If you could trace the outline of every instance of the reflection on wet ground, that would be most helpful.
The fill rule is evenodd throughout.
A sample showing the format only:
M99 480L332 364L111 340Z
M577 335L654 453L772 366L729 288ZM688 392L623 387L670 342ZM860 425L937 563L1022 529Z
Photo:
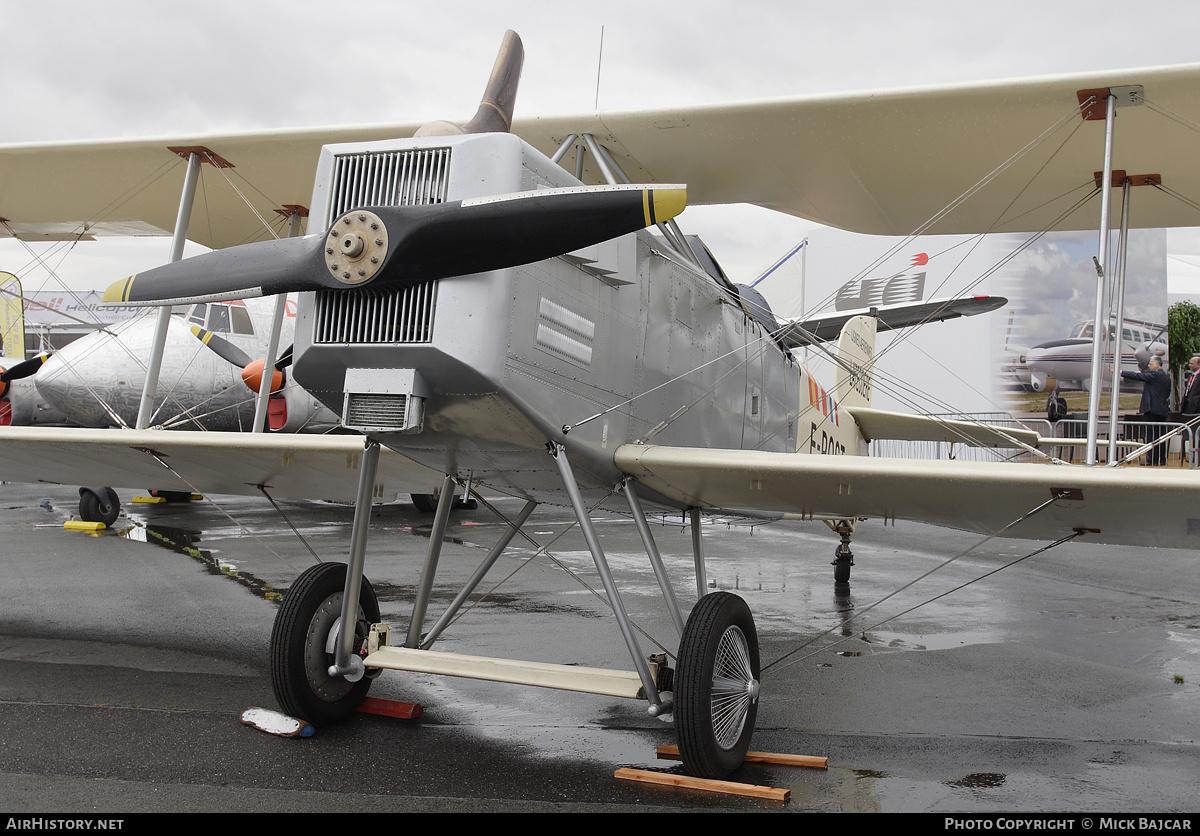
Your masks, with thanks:
M210 551L197 547L201 539L201 531L156 524L141 523L131 519L128 526L114 528L111 533L135 542L147 543L163 547L196 560L207 568L211 574L226 576L269 600L282 600L282 594L274 589L271 584L245 571L240 571L235 564L221 561Z
M831 756L826 773L747 766L740 779L793 789L792 810L992 810L1080 808L1143 809L1197 798L1195 713L1200 703L1200 578L1191 554L1154 554L1156 571L1131 568L1131 551L1070 545L939 598L1035 547L1021 543L990 544L951 563L892 600L886 596L971 545L967 536L920 527L861 527L854 540L856 564L849 584L833 584L830 562L836 540L821 524L783 523L749 529L720 524L704 526L710 589L734 590L749 602L758 626L764 663L784 660L767 671L754 748ZM628 669L630 665L612 617L590 589L601 587L591 558L563 508L537 510L527 530L574 574L569 575L525 542L503 557L435 649ZM426 729L462 732L536 761L671 768L654 757L654 746L674 739L671 729L646 715L643 703L389 671L372 685L372 694L423 702ZM282 503L307 544L300 542L265 500L219 497L221 512L206 502L135 508L117 526L129 549L156 548L241 585L257 599L280 594L313 559L309 546L324 560L346 560L352 508L324 503ZM386 617L405 630L429 536L430 519L404 503L375 509L366 570ZM597 528L645 652L678 643L631 521L606 512ZM428 623L437 617L502 529L486 510L455 512L442 555ZM685 610L695 596L689 531L661 519L652 529ZM55 543L96 543L47 528ZM70 505L60 501L37 513L51 517Z
M1031 621L1049 625L1069 618L1123 632L1143 627L1147 620L1161 627L1161 607L1172 602L1119 594L1119 605L1096 612L1089 590L1058 596L1029 610L1000 574L974 586L968 582L1023 553L1024 542L999 542L951 563L891 601L876 603L947 557L899 548L885 533L864 527L854 542L858 564L849 584L833 584L826 559L836 538L815 525L806 530L796 524L738 526L724 521L705 524L710 589L735 591L750 601L760 630L803 635L804 655L830 651L843 659L896 651L936 651L1021 640ZM257 594L278 595L310 560L265 501L239 499L235 526L201 502L180 506L149 506L130 516L130 525L122 532L128 539L152 542L203 562L210 571L230 577ZM553 562L518 540L471 599L464 620L508 614L581 616L590 620L609 618L595 591L601 587L591 559L564 509L538 510L527 529L541 544L553 539ZM418 570L430 529L430 518L403 503L375 507L367 571L388 617L403 618L416 593ZM660 594L628 518L618 515L596 515L610 563L635 618L660 622L648 629L659 645L673 646L670 629L663 632ZM444 544L449 547L432 597L436 605L449 603L462 576L471 569L501 528L483 508L456 512ZM289 503L286 511L306 540L327 560L345 560L352 508L338 505L299 503ZM1151 656L1165 677L1200 683L1200 606L1169 613L1169 640ZM653 528L681 591L690 589L690 535L676 517L660 516ZM212 523L206 531L171 524L179 514ZM1084 582L1106 591L1121 588L1100 577ZM246 542L268 537L271 546L262 549ZM1200 699L1184 688L1179 697Z

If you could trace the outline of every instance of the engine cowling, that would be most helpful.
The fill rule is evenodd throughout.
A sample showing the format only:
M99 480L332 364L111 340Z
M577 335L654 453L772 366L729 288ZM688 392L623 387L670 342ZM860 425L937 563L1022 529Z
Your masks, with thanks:
M1030 371L1030 384L1035 392L1039 392L1053 391L1057 386L1057 380L1052 377L1048 377L1044 372Z

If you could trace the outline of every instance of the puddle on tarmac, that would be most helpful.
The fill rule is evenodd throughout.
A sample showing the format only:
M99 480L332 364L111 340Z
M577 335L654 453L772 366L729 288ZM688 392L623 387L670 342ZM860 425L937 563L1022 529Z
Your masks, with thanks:
M1003 786L1006 781L1006 776L1001 773L972 773L958 780L946 782L948 786L966 788L994 788Z

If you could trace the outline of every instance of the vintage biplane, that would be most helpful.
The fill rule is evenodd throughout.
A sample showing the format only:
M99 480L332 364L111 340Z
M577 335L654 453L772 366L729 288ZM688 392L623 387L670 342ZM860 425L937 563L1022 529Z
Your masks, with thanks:
M686 770L705 777L730 774L747 751L760 695L757 633L745 602L728 592L706 593L700 514L715 509L825 519L843 536L836 553L839 577L849 571L849 537L858 518L911 519L980 532L1050 540L1079 530L1099 542L1191 548L1200 536L1200 480L1191 472L1041 464L888 460L863 456L872 438L942 439L1038 451L1037 434L872 410L876 332L893 324L867 313L836 323L837 387L826 392L794 358L790 348L830 339L798 323L780 322L722 273L707 250L673 223L686 203L746 202L867 233L1029 231L1096 226L1096 202L1108 209L1109 172L1113 104L1122 105L1110 156L1129 171L1158 177L1135 201L1134 222L1144 227L1200 223L1195 206L1176 198L1200 192L1193 147L1163 137L1172 113L1186 126L1200 120L1200 66L638 112L512 119L523 47L509 32L478 113L463 126L446 123L0 149L0 211L12 230L62 222L175 153L223 177L237 171L280 204L248 212L211 200L205 226L188 234L215 250L116 282L108 295L121 303L178 304L299 292L293 377L363 436L349 565L323 563L302 572L283 601L271 640L272 678L283 709L319 724L352 713L378 672L391 667L644 699L651 715L675 722ZM631 655L633 672L442 653L428 649L540 502L572 507ZM384 624L363 564L381 446L442 474L443 486L412 617L403 636ZM676 658L643 656L590 517L595 506L618 508L634 518L681 640ZM526 500L523 507L439 621L425 624L454 486L467 482ZM22 454L58 460L70 452L117 467L122 457L177 471L213 468L188 434L21 435ZM685 620L646 522L645 504L690 514L698 600ZM90 223L170 227L175 201L149 186ZM306 205L309 235L248 243L246 217ZM307 461L303 447L275 436L279 457L255 477L248 456L224 482L283 483ZM1134 499L1158 506L1152 530L1127 513Z

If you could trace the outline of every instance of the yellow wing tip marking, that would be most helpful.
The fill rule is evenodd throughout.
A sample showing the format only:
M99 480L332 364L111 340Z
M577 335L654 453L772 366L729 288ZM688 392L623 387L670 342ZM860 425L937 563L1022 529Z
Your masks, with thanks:
M136 274L114 283L109 286L105 291L102 301L105 303L116 303L127 302L129 298L129 293L136 275Z

